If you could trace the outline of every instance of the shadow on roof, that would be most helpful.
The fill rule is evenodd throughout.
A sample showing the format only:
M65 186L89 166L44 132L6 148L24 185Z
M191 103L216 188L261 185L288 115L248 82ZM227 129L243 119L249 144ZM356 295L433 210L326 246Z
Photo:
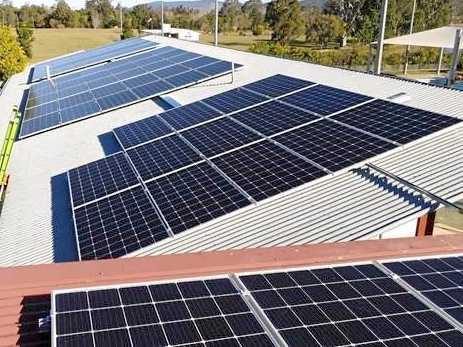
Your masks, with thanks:
M98 139L105 155L108 156L118 152L122 151L122 149L112 132L109 132L98 135Z
M69 190L67 177L66 173L62 173L51 178L52 221L53 243L53 253L54 262L59 262L74 261L78 260L78 256L75 237Z

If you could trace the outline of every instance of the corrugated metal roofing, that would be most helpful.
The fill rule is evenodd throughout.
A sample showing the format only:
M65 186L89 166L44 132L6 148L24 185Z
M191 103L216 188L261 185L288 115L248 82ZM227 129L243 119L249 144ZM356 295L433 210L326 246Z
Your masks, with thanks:
M11 181L5 206L0 221L0 266L44 263L76 259L77 255L66 180L63 173L69 169L98 159L117 148L110 132L113 128L161 111L154 103L148 101L17 142L10 167ZM364 178L349 172L345 172L287 193L284 199L276 198L197 228L136 253L140 255L204 251L211 250L276 246L357 239L376 236L426 212L367 182ZM230 75L168 95L183 105L277 73L285 74L382 98L403 92L411 96L408 105L462 118L463 93L457 91L333 68L263 56L166 38L155 38L174 46L243 64L244 68L236 73L234 83L230 83ZM463 182L455 178L461 168L456 166L461 157L463 127L456 127L452 131L442 132L423 142L409 146L374 162L397 174L412 175L411 180L423 169L428 173L419 177L427 188L450 199L459 199L463 192ZM20 81L8 85L19 95Z

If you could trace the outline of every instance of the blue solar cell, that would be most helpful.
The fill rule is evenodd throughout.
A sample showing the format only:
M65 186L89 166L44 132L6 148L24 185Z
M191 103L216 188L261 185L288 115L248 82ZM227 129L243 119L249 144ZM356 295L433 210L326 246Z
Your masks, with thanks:
M381 136L399 143L404 144L461 122L459 119L422 110L382 100L375 100L375 101L343 113L333 116L333 119Z
M90 102L81 104L61 111L61 119L63 123L70 122L74 121L80 118L86 117L97 113L101 110L99 106L96 102L92 101Z
M263 139L258 135L233 121L227 118L222 118L197 127L192 128L182 132L182 136L184 137L206 157L210 157L228 151L255 141Z
M173 89L173 86L161 80L153 82L134 88L132 91L140 98L145 98L151 96L153 96L159 93L165 92L169 90Z
M204 56L202 57L184 62L181 64L193 69L197 68L214 63L216 63L220 61L220 60L210 57L206 57Z
M184 106L178 107L158 115L177 130L181 130L203 122L205 122L221 116L221 113L201 102L196 102Z
M173 233L177 234L190 228L204 223L246 206L250 203L239 191L217 172L206 163L203 163L171 174L152 181L147 184L149 190L167 221Z
M156 76L164 79L174 75L177 75L184 72L189 71L189 68L186 67L180 64L175 64L177 65L170 66L166 68L158 70L152 73Z
M122 256L152 244L169 236L154 207L140 186L122 192L82 206L74 210L77 236L81 260L114 258Z
M131 78L135 76L142 75L146 73L146 71L140 67L135 67L135 68L127 70L119 71L113 71L114 76L118 78L119 80L123 80L127 78Z
M88 91L89 89L87 84L86 83L82 83L82 84L75 85L71 85L70 87L63 89L59 88L58 90L58 94L59 98L64 98L77 94Z
M130 88L134 88L138 86L150 83L155 81L159 79L152 74L150 73L146 73L136 77L125 80L123 82L126 86Z
M109 95L117 93L122 91L127 90L123 83L115 83L110 85L98 88L91 91L95 98L102 98Z
M130 91L128 90L114 94L110 95L107 96L96 100L97 102L100 106L101 110L106 110L121 106L132 102L138 98Z
M59 100L59 106L60 110L64 110L64 109L76 106L76 105L88 102L95 100L94 99L92 94L88 92L84 92L84 93L77 94L66 98L60 99Z
M264 141L221 156L213 159L213 163L218 166L221 170L256 200L259 201L308 182L325 175L325 172L294 155L271 143Z
M119 153L91 163L76 168L69 171L69 179L72 195L73 206L75 207L132 186L139 184L136 174L123 154Z
M196 71L189 71L170 77L166 78L166 81L176 87L178 87L186 85L193 83L197 83L206 78L207 78L207 76Z
M107 74L105 77L98 79L94 79L90 81L87 82L89 86L90 89L94 89L114 83L118 82L118 80L116 77Z
M145 181L183 167L201 160L201 157L192 149L177 135L172 135L131 149L126 152L141 177Z
M270 136L275 134L309 122L322 119L319 117L276 101L272 101L253 108L248 109L244 111L233 114L233 118L261 133L267 136Z
M283 101L321 115L325 116L342 110L372 99L373 98L367 96L343 90L322 85L318 85L293 94L282 99Z
M278 74L252 83L246 85L245 88L259 93L271 97L279 97L283 95L300 89L314 84L315 83L308 81L279 74Z
M275 140L309 159L333 172L347 167L365 160L392 149L397 146L390 143L355 130L348 128L327 120L322 120L274 137Z
M120 127L114 129L113 131L121 144L126 149L160 137L164 136L173 132L160 118L159 116L152 116L136 122Z
M224 113L230 113L268 100L266 97L260 96L241 88L237 88L202 100L202 102Z
M54 101L49 103L48 103L37 106L32 108L26 109L25 114L25 119L29 119L43 116L47 114L53 113L58 111L59 107L58 103Z
M216 63L197 68L197 72L198 71L207 75L210 76L222 74L226 72L228 72L232 70L232 62L221 61ZM236 69L242 66L238 64L234 64L234 68Z
M52 128L60 124L61 120L60 119L60 113L51 113L41 117L38 117L23 121L21 128L20 136L23 137L33 134L33 133L42 131L43 129Z

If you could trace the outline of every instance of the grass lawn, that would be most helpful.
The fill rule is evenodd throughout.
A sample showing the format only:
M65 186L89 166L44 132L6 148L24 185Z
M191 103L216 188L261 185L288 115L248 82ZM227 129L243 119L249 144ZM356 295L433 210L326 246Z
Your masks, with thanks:
M248 51L251 44L255 42L262 41L266 41L270 39L271 35L269 34L265 34L257 36L249 35L240 35L237 33L229 33L225 34L219 34L219 45L225 47L239 50ZM200 34L200 42L209 44L213 44L214 40L214 34Z
M84 49L94 48L120 39L120 34L117 30L111 29L92 29L71 28L67 29L34 29L33 56L30 62L32 63Z

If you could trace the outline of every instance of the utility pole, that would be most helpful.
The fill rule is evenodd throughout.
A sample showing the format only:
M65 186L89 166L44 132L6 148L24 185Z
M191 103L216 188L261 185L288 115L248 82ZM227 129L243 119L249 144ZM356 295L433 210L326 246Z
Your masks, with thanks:
M163 28L164 22L164 0L161 0L161 36L164 36L164 26Z
M413 1L413 6L411 20L409 34L411 35L413 32L414 21L416 9L416 0ZM408 62L410 50L410 44L408 44L406 50L406 58L404 70L404 75L407 75L408 69Z
M215 0L215 26L214 41L214 45L217 46L218 46L218 28L219 22L218 18L219 12L219 0Z
M452 64L449 72L447 82L447 86L450 87L454 84L456 76L457 67L458 67L460 53L462 37L463 37L463 29L457 29L456 31L454 47L453 52Z
M377 42L376 52L375 67L374 71L377 75L381 74L382 62L383 49L384 41L385 30L387 14L388 0L383 0L382 4L380 20L379 32Z
M123 31L123 20L122 7L121 3L119 3L119 7L120 21L120 29L122 33Z

